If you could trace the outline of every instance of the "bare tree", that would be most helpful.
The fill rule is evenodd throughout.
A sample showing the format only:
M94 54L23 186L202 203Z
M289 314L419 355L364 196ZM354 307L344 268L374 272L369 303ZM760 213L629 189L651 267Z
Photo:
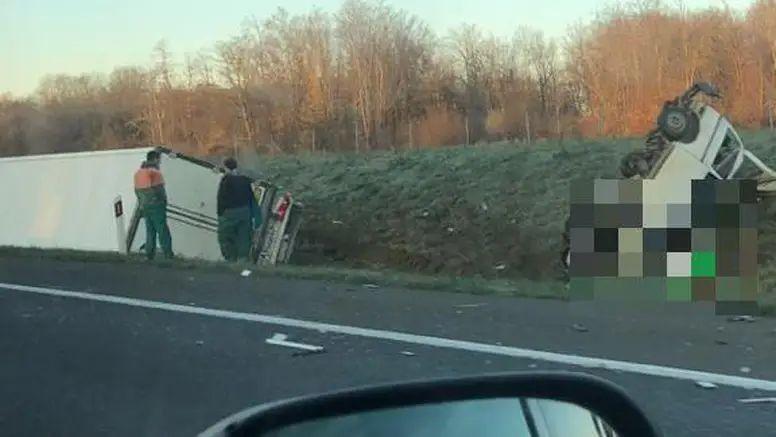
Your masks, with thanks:
M698 79L716 83L726 96L723 109L735 122L751 128L774 125L776 106L776 0L755 0L744 15L726 8L688 9L681 0L667 4L654 0L623 1L601 9L592 21L572 27L561 42L529 28L517 28L512 38L494 37L471 25L461 26L438 40L422 19L378 0L347 0L332 15L315 9L297 15L281 9L263 19L248 19L232 38L187 55L180 66L164 39L154 46L147 65L116 68L107 78L96 75L52 75L42 79L34 99L0 98L0 153L95 149L144 144L167 144L196 153L226 153L230 148L243 147L266 153L432 146L506 139L562 137L568 132L580 135L639 135L651 129L662 101Z
M248 35L244 34L227 41L218 44L217 50L221 68L220 73L225 81L234 93L235 102L248 144L255 145L256 139L256 129L254 117L251 107L251 98L250 91L256 72L253 46Z

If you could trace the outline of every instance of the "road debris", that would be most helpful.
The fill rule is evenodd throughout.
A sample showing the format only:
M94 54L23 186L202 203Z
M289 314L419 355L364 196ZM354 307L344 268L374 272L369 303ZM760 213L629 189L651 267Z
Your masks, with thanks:
M744 366L739 369L741 373L749 373L751 372L751 368Z
M695 382L696 386L706 389L716 389L718 386L716 384L708 382L702 381L697 381Z
M405 356L412 357L416 356L416 354L412 352L408 351L401 351L401 354Z
M454 305L455 308L475 308L485 306L488 304L486 303L473 303L469 304L464 304Z
M776 403L776 397L767 397L765 398L746 398L738 399L738 402L746 404L750 404L771 403Z
M573 324L572 327L575 331L580 332L588 332L589 330L588 328L583 325L579 324Z
M280 333L276 333L272 336L264 341L268 344L287 347L298 349L310 352L323 352L324 348L321 346L312 345L288 341L287 342L288 335Z
M242 277L247 277L251 275L252 273L252 271L247 269L244 270L240 273Z
M756 321L757 320L755 317L748 315L740 315L738 316L734 316L728 317L727 321L730 322L747 322L751 323Z

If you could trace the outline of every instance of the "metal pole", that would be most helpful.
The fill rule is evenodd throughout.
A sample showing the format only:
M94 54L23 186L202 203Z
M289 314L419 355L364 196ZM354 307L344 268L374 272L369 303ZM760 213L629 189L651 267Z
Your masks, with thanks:
M409 148L412 149L413 147L413 137L412 120L410 119L408 119L408 126L409 144Z
M468 115L469 114L465 115L465 127L466 141L466 145L469 145L470 143L470 137L469 120Z
M355 149L358 153L359 149L359 144L358 125L358 118L354 118L354 139Z
M530 120L529 118L528 111L526 111L525 114L525 119L526 139L527 143L530 144L531 142Z

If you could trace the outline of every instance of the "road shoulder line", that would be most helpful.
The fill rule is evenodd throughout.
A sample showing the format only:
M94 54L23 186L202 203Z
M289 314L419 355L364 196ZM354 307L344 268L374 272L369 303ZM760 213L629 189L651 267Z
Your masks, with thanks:
M125 305L135 307L198 315L225 319L245 321L376 339L473 352L552 362L588 368L606 369L631 373L693 381L703 381L723 385L748 389L776 391L776 381L773 381L680 368L576 355L506 346L393 331L327 323L276 316L183 305L164 302L110 295L6 283L0 283L0 289L45 295Z

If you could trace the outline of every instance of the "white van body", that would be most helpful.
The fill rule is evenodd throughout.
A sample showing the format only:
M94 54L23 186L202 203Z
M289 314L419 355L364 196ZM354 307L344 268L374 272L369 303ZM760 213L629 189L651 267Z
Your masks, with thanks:
M0 199L4 213L0 215L0 246L7 246L116 252L138 252L145 241L145 232L142 220L135 214L136 204L133 183L133 175L153 147L103 151L0 158ZM160 149L162 153L161 170L165 179L168 198L168 220L175 254L182 257L215 260L222 259L216 235L217 225L216 196L221 175L218 168L208 163Z
M697 137L692 143L671 142L647 178L664 182L667 188L675 182L711 178L723 180L741 177L738 173L745 160L749 160L761 173L758 182L758 190L761 195L768 195L776 188L773 183L776 173L752 153L745 148L741 139L729 120L710 106L704 105L697 109L700 122L700 129Z

